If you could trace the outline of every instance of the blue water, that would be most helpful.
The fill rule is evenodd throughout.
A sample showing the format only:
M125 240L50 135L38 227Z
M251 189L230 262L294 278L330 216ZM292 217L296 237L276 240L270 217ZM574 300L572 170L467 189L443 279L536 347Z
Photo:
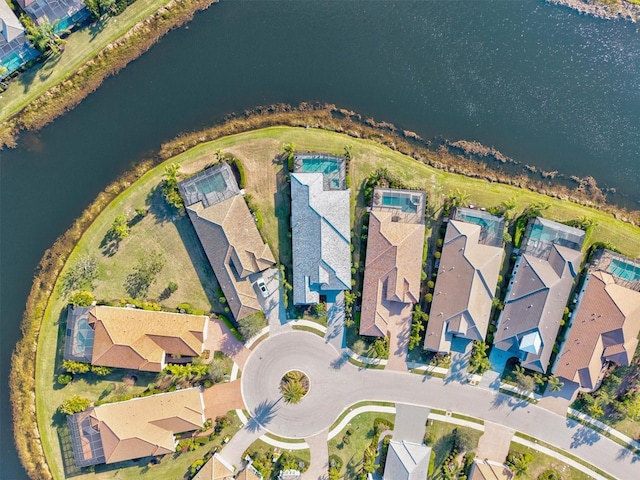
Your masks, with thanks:
M417 212L417 205L412 204L410 197L405 195L395 195L391 193L384 193L382 196L381 203L386 206L400 207L403 212L409 213L413 213Z
M625 280L633 282L640 280L640 268L636 267L625 262L617 259L612 259L611 264L608 270L613 275Z
M202 179L196 180L196 185L199 191L206 195L207 195L213 192L221 192L226 190L227 186L222 174L220 173L215 175L206 177Z
M320 172L324 174L328 174L333 173L339 171L340 167L340 163L333 159L319 157L310 159L304 158L302 162L301 172Z

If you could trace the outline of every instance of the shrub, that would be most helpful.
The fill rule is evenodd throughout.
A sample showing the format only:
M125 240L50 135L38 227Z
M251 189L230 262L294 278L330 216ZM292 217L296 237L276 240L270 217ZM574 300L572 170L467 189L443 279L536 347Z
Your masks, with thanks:
M57 378L57 383L61 385L66 385L72 381L72 376L68 374L59 374Z
M136 214L141 217L145 217L146 216L148 212L147 208L143 207L140 207L135 209Z
M433 298L433 295L431 293L427 293L425 296L425 300L427 303L431 303Z
M168 292L172 294L173 293L178 290L178 284L174 282L169 282L168 286L167 287Z
M427 283L428 288L433 289L435 285L435 283L431 280L430 279Z
M435 252L434 255L435 259L440 259L441 257L441 252Z
M63 402L59 407L59 411L64 414L71 415L85 410L89 407L90 403L89 399L82 397L78 395L74 395Z
M72 374L80 374L88 372L92 366L90 364L71 360L64 360L62 366L65 371Z
M77 291L72 294L69 300L69 303L74 306L91 306L95 299L94 296L91 292L87 291Z
M90 369L92 373L93 373L99 376L104 376L108 375L112 373L113 369L109 367L103 366L92 365Z

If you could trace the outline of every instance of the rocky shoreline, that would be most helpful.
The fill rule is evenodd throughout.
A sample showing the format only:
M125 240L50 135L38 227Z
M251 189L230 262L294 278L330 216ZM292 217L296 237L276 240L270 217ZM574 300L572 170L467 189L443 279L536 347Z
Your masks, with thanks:
M597 18L608 19L620 19L636 23L640 22L640 5L634 4L626 0L545 0L547 3L564 6L572 9L584 14L593 16Z

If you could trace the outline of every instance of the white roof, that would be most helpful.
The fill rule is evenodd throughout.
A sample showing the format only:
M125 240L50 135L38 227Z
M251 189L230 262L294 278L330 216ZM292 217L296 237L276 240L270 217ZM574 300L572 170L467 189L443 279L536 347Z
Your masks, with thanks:
M10 42L19 36L24 30L24 28L13 11L6 2L5 0L0 0L0 25L2 34L7 42Z

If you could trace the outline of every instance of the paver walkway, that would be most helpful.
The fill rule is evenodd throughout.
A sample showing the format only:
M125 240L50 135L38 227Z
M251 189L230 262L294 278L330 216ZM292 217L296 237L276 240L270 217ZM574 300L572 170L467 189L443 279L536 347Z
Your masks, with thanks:
M303 474L303 480L327 480L329 467L328 462L329 453L328 450L328 429L326 429L316 435L309 437L305 439L310 448L311 458L310 468Z
M214 351L221 351L232 358L238 365L241 369L244 368L246 362L251 352L234 336L222 320L216 318L209 320L208 330L204 348L211 352L210 359L212 359Z
M205 407L205 417L215 421L216 417L225 415L231 410L244 409L245 405L242 398L241 387L241 380L236 380L231 382L218 384L203 390L203 396Z

